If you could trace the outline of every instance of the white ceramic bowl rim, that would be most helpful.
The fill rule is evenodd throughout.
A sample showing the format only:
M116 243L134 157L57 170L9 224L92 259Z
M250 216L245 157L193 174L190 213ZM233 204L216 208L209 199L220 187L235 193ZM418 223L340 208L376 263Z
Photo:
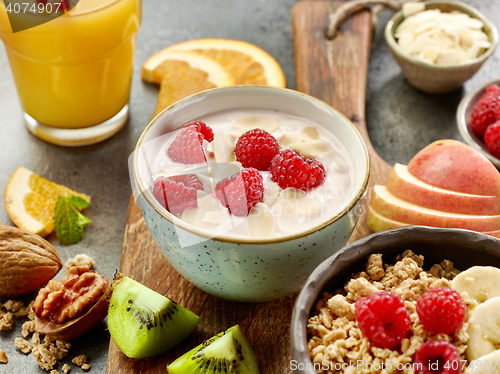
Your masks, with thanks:
M470 106L477 96L491 84L496 84L500 85L500 78L496 78L488 81L474 88L463 97L458 106L456 116L457 126L460 134L466 143L474 148L487 158L498 168L500 168L500 160L491 154L475 135L468 130L468 123L470 122L467 116L468 109L472 109Z
M498 43L499 36L498 31L494 24L485 16L475 8L465 3L458 1L449 1L429 0L422 3L426 5L438 5L442 4L456 6L463 9L468 15L473 15L484 23L484 28L487 28L491 30L491 47L482 53L481 55L474 59L472 59L460 64L446 65L439 65L428 62L412 56L402 49L396 41L394 37L393 30L396 26L395 24L402 16L402 10L398 11L387 23L384 34L386 40L397 53L416 64L426 67L438 70L461 68L477 64L485 60L492 55Z
M362 137L359 132L349 119L340 112L323 101L314 97L291 89L257 85L235 85L210 89L189 96L173 104L162 111L155 117L150 122L143 131L135 147L133 159L133 176L137 189L137 193L140 193L151 207L163 218L182 229L208 239L224 242L234 242L240 244L267 244L280 242L284 242L307 236L319 230L340 219L353 209L366 190L368 182L370 170L370 162L367 148ZM139 150L143 142L145 142L148 134L158 121L162 118L165 113L184 107L191 102L195 102L202 97L218 91L234 91L234 93L243 90L267 90L276 93L284 93L288 95L301 96L315 103L314 105L328 111L332 111L344 119L344 121L352 130L353 134L358 140L363 150L363 165L364 175L360 184L355 186L355 190L352 194L349 203L333 216L329 217L320 223L305 230L295 232L290 234L282 235L271 238L254 238L238 237L226 235L218 235L214 237L212 234L189 224L170 213L159 204L144 183L140 176L139 167Z

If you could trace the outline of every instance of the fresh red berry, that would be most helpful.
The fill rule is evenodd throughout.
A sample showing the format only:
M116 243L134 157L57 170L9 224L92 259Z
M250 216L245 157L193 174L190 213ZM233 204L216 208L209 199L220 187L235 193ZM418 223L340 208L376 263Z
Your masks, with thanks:
M322 183L326 176L326 168L321 162L314 159L301 156L298 151L288 149L281 152L274 157L271 164L271 180L275 182L283 189L290 187L294 187L298 189L305 190L316 187Z
M484 138L484 142L486 147L493 156L500 159L500 119L499 119L487 128L485 134Z
M356 320L361 331L373 344L383 348L387 348L391 349L395 348L406 335L410 325L410 317L409 313L405 307L403 300L396 294L390 291L380 291L358 299L355 304L355 314Z
M471 113L471 127L475 134L476 134L482 139L488 126L495 122L495 114L498 107L500 107L500 86L493 84L491 84L475 105Z
M181 215L184 210L189 207L197 208L197 190L203 190L203 183L195 174L186 174L186 175L182 175L167 177L160 176L155 180L153 188L153 194L159 203L174 215Z
M202 121L194 121L190 123L186 126L192 125L196 126L198 132L200 132L203 136L204 140L208 142L212 142L214 138L214 134L212 129Z
M245 167L252 167L265 172L271 168L271 162L274 156L279 153L279 145L274 136L264 130L258 129L252 129L240 136L234 149L236 160L240 162Z
M222 180L216 185L216 196L225 207L227 207L232 214L238 216L247 216L253 206L262 201L264 193L263 178L259 171L254 168L244 168L240 172Z
M177 134L168 149L167 152L168 157L173 161L185 164L193 164L205 162L206 160L205 154L202 145L204 140L211 142L213 139L213 130L201 121L195 121L184 126Z
M452 334L460 328L465 321L466 313L466 306L459 293L453 289L445 287L441 287L431 289L420 296L417 301L416 310L420 320L424 327L431 332L438 333Z
M461 358L455 346L446 340L432 340L423 343L416 352L413 366L416 374L457 374L461 373Z

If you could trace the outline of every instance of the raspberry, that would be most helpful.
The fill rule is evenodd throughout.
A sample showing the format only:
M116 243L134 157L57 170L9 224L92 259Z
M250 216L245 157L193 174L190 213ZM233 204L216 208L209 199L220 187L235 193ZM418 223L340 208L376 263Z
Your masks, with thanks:
M414 360L414 369L416 374L459 374L461 371L461 358L455 346L448 341L444 340L425 341L416 352Z
M359 299L355 302L355 315L358 326L364 335L374 344L383 348L387 348L391 349L395 348L406 335L410 324L410 316L401 297L390 291L380 291Z
M247 216L252 207L263 199L264 189L263 182L263 178L259 171L254 168L245 168L238 173L217 183L216 188L216 196L225 207L227 207L232 214L238 216Z
M485 133L484 140L485 145L491 154L497 158L500 158L500 119L499 119L487 128Z
M245 167L252 167L262 171L268 171L271 167L271 162L274 156L279 153L279 145L274 136L264 130L258 129L253 129L241 135L236 144L234 151L236 156L236 160L240 162Z
M172 161L187 164L193 164L205 162L206 159L202 145L203 140L210 142L213 140L213 130L201 121L195 121L184 126L175 137L167 151L167 155Z
M288 149L281 152L273 158L271 165L271 180L275 182L283 189L290 187L294 187L298 189L305 190L316 187L322 183L326 176L326 169L322 163L314 159L301 156L298 151Z
M465 319L466 313L466 307L459 293L453 289L445 287L439 287L430 290L421 295L417 301L416 310L419 317L420 321L427 330L436 333L440 333L451 334L458 330L462 325Z
M197 208L197 190L203 190L203 183L195 174L187 174L186 175L182 175L167 177L160 176L154 181L153 194L159 203L174 215L181 215L184 210L189 207Z
M491 84L475 105L471 114L471 128L479 137L483 137L488 126L492 124L495 120L495 112L500 105L500 86L493 84Z

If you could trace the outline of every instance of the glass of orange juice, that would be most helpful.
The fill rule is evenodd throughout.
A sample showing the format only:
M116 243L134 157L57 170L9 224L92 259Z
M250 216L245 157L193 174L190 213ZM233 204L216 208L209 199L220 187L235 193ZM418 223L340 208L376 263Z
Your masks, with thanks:
M0 37L4 43L23 111L24 121L29 131L39 138L52 143L69 146L92 144L110 137L122 128L128 119L130 90L133 67L136 34L139 28L141 17L141 0L4 0L0 0Z

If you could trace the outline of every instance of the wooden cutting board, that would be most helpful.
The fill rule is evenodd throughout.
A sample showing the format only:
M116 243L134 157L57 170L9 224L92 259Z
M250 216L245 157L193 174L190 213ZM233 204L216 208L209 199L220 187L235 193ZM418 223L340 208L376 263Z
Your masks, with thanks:
M126 358L111 339L108 358L107 374L129 373L165 373L168 364L185 352L219 332L239 323L256 354L262 374L280 374L291 373L290 364L289 331L291 313L296 295L267 303L253 304L236 303L216 298L199 290L179 275L161 254L147 228L141 212L132 195L129 206L120 271L183 305L201 317L199 326L186 340L170 351L159 356L137 360ZM306 0L296 3L291 14L295 42L297 90L310 94L327 102L350 118L365 139L372 161L370 183L385 183L390 167L376 154L368 138L365 121L365 98L367 73L372 30L370 13L366 11L360 12L343 24L337 37L329 42L324 36L329 14L340 4L327 1ZM365 236L370 233L362 216L351 240Z

